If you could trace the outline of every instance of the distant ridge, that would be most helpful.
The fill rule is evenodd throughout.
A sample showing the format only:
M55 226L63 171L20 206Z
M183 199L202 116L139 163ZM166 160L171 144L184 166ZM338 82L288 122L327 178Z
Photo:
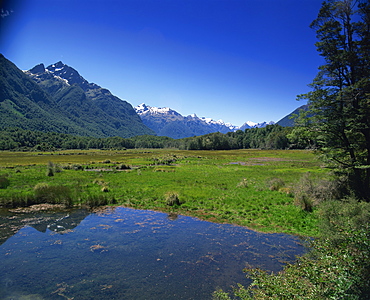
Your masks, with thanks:
M274 122L266 123L267 122L260 123L248 122L244 123L241 127L233 125L229 123L225 123L221 120L216 121L210 118L201 117L201 118L194 114L188 116L184 116L172 109L167 107L164 108L152 107L143 103L135 107L136 112L139 114L144 124L156 132L157 135L162 136L167 136L175 139L203 135L216 132L224 133L259 127L264 127L268 125L274 124Z

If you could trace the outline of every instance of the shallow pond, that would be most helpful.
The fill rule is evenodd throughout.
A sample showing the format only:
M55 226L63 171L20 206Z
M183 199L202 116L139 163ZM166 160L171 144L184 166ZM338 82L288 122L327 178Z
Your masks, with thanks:
M185 216L169 215L157 212L118 207L92 212L81 210L42 212L0 210L0 299L197 299L211 299L212 292L219 287L229 291L231 286L238 282L245 284L249 283L242 270L247 265L273 271L279 271L285 263L294 261L295 257L305 252L299 238L283 234L266 234L255 232L239 226L212 223Z

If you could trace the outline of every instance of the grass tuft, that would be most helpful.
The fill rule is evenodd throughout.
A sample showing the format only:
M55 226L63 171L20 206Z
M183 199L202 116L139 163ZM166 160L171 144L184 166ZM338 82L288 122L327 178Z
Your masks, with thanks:
M70 189L68 187L60 185L54 186L49 185L48 183L42 182L43 183L39 183L33 188L34 192L35 198L38 203L64 204L64 205L68 206L72 206L73 204L71 193Z

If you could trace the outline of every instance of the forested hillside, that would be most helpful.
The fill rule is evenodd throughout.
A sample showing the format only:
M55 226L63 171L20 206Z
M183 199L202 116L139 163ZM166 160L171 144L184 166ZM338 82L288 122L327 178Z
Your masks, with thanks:
M89 128L84 128L82 123L59 107L52 97L40 88L30 77L26 75L13 64L0 54L0 128L13 127L19 127L25 129L53 132L62 132L72 134L98 136L96 132Z
M129 137L144 134L156 134L144 125L132 106L127 102L111 94L109 90L101 87L94 83L90 83L86 80L73 68L60 62L46 67L42 64L37 66L26 72L42 89L52 96L59 106L88 126L98 132L100 137L114 136Z

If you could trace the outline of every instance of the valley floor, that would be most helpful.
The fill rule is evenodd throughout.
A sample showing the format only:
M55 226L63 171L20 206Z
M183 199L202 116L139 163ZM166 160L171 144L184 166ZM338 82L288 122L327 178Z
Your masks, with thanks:
M193 216L215 222L236 224L266 232L281 232L307 236L317 236L317 212L314 207L312 212L305 211L300 206L295 204L294 193L301 178L309 174L314 180L328 177L328 170L322 169L311 151L293 150L240 150L218 151L196 151L137 149L120 151L83 150L52 152L0 152L0 206L10 206L27 205L46 202L71 205L120 205L142 209L151 209Z

